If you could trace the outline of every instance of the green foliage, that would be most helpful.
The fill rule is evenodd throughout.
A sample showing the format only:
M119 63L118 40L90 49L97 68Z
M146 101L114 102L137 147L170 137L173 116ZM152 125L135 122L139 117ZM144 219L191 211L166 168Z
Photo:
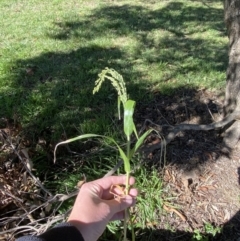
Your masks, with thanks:
M137 176L136 183L137 181L137 186L139 190L139 195L137 199L137 204L135 210L135 215L134 219L136 223L136 227L143 229L147 227L153 228L158 225L156 221L160 215L163 215L162 208L164 200L162 199L163 185L157 169L154 168L150 171L144 168L140 168L135 174Z
M194 235L193 233L192 241L208 241L208 238L203 235L199 230L194 230Z
M214 237L217 235L215 234L221 233L221 229L220 227L216 227L214 226L210 223L205 223L204 228L204 233L201 233L200 230L194 230L194 234L192 240L193 241L209 241L209 235L210 237Z
M215 235L221 232L221 228L219 227L214 226L210 223L205 223L204 228L206 233L212 235L213 237L217 236Z

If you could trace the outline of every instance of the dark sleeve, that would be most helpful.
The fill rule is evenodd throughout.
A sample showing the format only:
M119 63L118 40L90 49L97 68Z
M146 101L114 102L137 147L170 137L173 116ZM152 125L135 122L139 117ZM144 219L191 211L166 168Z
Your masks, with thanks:
M28 236L22 237L16 240L17 241L84 241L84 240L81 234L77 229L77 228L68 223L63 223L59 225L58 225L55 227L38 236Z

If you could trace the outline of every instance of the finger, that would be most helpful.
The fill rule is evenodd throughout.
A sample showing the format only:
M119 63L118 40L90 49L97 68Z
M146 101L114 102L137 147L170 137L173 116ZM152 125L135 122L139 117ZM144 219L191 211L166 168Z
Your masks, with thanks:
M124 196L126 192L125 187L124 185L120 185L117 184L113 185L110 189L110 193L113 193L111 194L121 197L119 196Z
M126 175L122 175L118 176L111 176L102 178L95 181L94 182L98 183L104 190L108 190L112 185L117 184L124 184L122 185L126 184ZM133 185L135 182L135 181L134 177L130 177L129 180L129 185Z
M112 218L115 214L120 212L136 204L136 199L128 195L127 196L123 198L110 200L106 200L106 203L109 205L110 209L110 218Z
M125 212L126 208L124 210L114 213L113 215L110 219L110 221L119 220L120 220L124 219L126 214ZM133 201L131 205L132 206L128 206L130 207L135 205L136 203L136 199L133 199ZM127 218L128 216L128 211L127 213ZM124 206L119 207L121 208Z
M85 189L89 192L93 194L95 197L95 195L99 198L103 199L104 200L110 200L116 198L125 198L125 191L123 188L122 190L120 186L115 186L111 189L107 190L103 190L103 188L95 182L91 182L84 184L84 185L81 190L82 191ZM128 195L134 198L136 198L138 194L138 190L135 188L131 188L129 191Z
M125 192L126 193L125 187L119 186L120 185L115 185L110 189L110 193L114 195L115 196L120 197L124 197L126 196ZM131 197L136 197L138 194L138 190L135 188L131 188L128 193L128 195L133 196Z
M126 175L121 175L123 176L115 176L107 177L100 179L96 180L96 181L103 189L102 195L101 198L107 200L113 199L114 196L115 195L109 192L112 186L117 184L124 185L125 185L126 181ZM135 182L135 181L134 177L130 177L129 180L129 185L133 185ZM120 190L119 191L118 193L119 195L123 194ZM113 190L115 189L114 187Z
M121 189L121 187L115 186L114 187L107 191L104 191L103 189L102 196L98 196L102 198L100 199L109 200L114 199L114 197L118 197L121 198L126 196L125 194L125 190ZM138 194L138 190L135 188L131 188L129 191L128 195L132 196L132 197L136 198Z
M129 192L129 195L135 198L136 198L138 194L138 190L135 188L131 188Z

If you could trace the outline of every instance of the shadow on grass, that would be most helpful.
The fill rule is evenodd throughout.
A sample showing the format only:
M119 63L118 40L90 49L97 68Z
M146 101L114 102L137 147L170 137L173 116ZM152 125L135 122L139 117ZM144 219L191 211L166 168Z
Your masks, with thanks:
M110 32L117 37L131 36L139 42L139 47L136 52L135 58L140 56L147 57L147 61L151 63L163 61L170 64L179 65L176 72L180 70L185 73L202 69L206 71L213 69L220 71L225 71L227 62L227 46L222 46L213 39L202 38L198 35L209 30L214 31L218 31L219 36L226 36L223 20L223 10L212 8L187 6L181 2L170 2L166 7L154 11L140 6L125 5L117 7L115 6L105 7L95 11L88 20L76 22L61 22L55 23L58 27L58 33L52 34L48 34L50 38L65 40L73 38L84 38L86 41L98 37L104 36L106 30ZM154 52L150 52L150 56L146 56L145 50L154 48ZM158 30L160 36L155 37L151 36L151 32L157 33ZM164 31L172 33L172 35L165 36ZM188 37L193 34L197 36L193 38ZM187 62L188 66L181 65Z
M111 30L118 35L131 34L137 36L139 32L143 33L158 29L158 30L163 29L171 32L179 37L181 37L195 33L201 33L211 29L220 31L225 36L225 29L223 21L223 10L212 7L207 9L203 6L188 6L182 2L175 2L171 2L161 9L153 10L140 6L127 5L119 6L113 6L103 7L94 11L92 15L90 15L88 20L76 22L69 21L56 23L59 27L59 33L55 34L49 34L49 37L61 39L65 40L74 37L81 37L83 36L87 39L92 39L93 37L106 35L102 30Z
M171 81L176 82L175 77L180 74L183 78L188 79L190 85L195 82L191 78L199 73L209 73L213 70L222 71L226 69L227 53L227 48L211 39L204 39L200 37L188 38L189 35L201 33L209 29L218 31L219 35L224 35L223 18L222 10L202 6L190 7L181 2L168 3L163 9L152 10L143 7L130 5L105 7L94 11L87 19L77 22L61 22L56 23L59 32L54 34L48 33L48 36L55 39L64 40L75 38L86 42L106 35L106 31L116 38L127 36L132 38L139 44L130 55L127 50L123 49L118 46L103 47L97 44L90 44L86 47L80 47L68 53L55 52L45 53L33 59L20 60L8 67L11 74L13 93L4 93L2 98L6 108L1 107L3 115L15 112L21 116L25 123L32 123L37 128L44 129L43 125L49 126L68 123L78 123L88 119L92 115L94 119L99 113L92 110L108 104L112 98L110 92L104 91L95 97L91 96L93 86L98 73L107 66L114 68L122 74L128 85L128 90L132 98L137 101L141 99L149 85L147 82L149 78L147 71L137 67L136 61L141 60L145 66L157 63L163 63L164 68L170 70L159 77L153 77L160 83ZM159 29L172 33L166 37L151 36L151 31L156 34ZM173 89L178 87L178 85L173 84Z
M108 119L115 114L114 110L116 102L115 98L112 94L110 84L105 86L101 92L95 96L91 95L97 75L108 65L124 74L124 70L128 73L131 66L124 61L125 56L118 48L103 48L99 46L89 46L91 47L80 48L69 53L47 53L33 59L19 60L16 65L19 67L14 74L15 79L11 87L17 90L12 93L4 93L2 97L5 104L2 108L2 114L8 111L14 110L24 121L24 123L28 123L26 128L33 127L32 131L38 135L47 128L53 128L58 131L63 128L59 124L69 127L74 124L85 123L84 132L93 131L102 133L102 131L107 129L102 127L107 123L111 125ZM96 129L91 131L90 126L96 122ZM131 76L138 76L132 70ZM142 87L136 87L141 91ZM101 111L102 116L98 115ZM88 120L91 124L87 125ZM76 133L76 127L73 128ZM67 133L72 135L75 133Z
M66 41L70 39L78 39L83 42L91 41L109 34L114 38L129 37L137 41L137 46L131 53L126 49L114 45L110 47L104 47L97 44L90 44L86 47L80 47L68 53L54 52L41 54L37 58L20 60L9 67L10 77L13 81L13 93L4 93L2 98L5 105L1 105L1 112L5 115L16 113L20 115L25 123L33 123L35 130L40 129L39 133L47 127L55 126L58 130L57 136L61 130L59 123L68 124L80 123L87 120L91 121L99 117L99 109L109 108L110 104L115 101L108 87L104 87L104 91L95 97L91 96L93 86L98 73L107 66L115 69L122 74L127 83L130 96L137 101L142 100L143 96L148 100L146 93L149 86L149 77L145 70L141 70L135 62L142 60L145 66L161 63L165 71L162 75L157 72L153 79L159 83L173 82L172 91L180 86L175 80L180 74L191 85L197 84L190 78L194 77L201 83L201 73L209 73L209 81L213 81L213 85L217 80L210 74L212 70L220 72L226 70L227 58L227 47L218 43L213 39L203 39L198 34L210 29L224 35L223 16L223 11L212 7L199 6L195 7L189 6L181 2L170 2L165 7L155 10L138 6L129 5L104 7L96 10L86 19L74 22L68 21L55 23L58 30L53 33L48 32L47 36L51 38ZM97 128L96 131L105 132L106 128ZM193 38L188 37L193 34L197 35ZM114 113L113 109L105 112ZM172 34L165 35L164 31ZM102 122L107 121L107 116ZM150 35L154 31L154 36ZM105 113L104 109L101 113Z

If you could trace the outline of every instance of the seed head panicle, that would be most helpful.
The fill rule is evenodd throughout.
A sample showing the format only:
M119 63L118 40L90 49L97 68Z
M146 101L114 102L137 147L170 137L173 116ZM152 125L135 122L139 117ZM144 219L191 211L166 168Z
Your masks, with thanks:
M106 79L110 80L110 81L112 85L116 90L120 99L123 104L126 103L127 99L127 92L126 88L125 83L122 76L118 72L113 69L107 68L106 68L97 76L99 77L95 82L95 86L93 90L93 94L94 94L99 91L100 88L102 84Z

